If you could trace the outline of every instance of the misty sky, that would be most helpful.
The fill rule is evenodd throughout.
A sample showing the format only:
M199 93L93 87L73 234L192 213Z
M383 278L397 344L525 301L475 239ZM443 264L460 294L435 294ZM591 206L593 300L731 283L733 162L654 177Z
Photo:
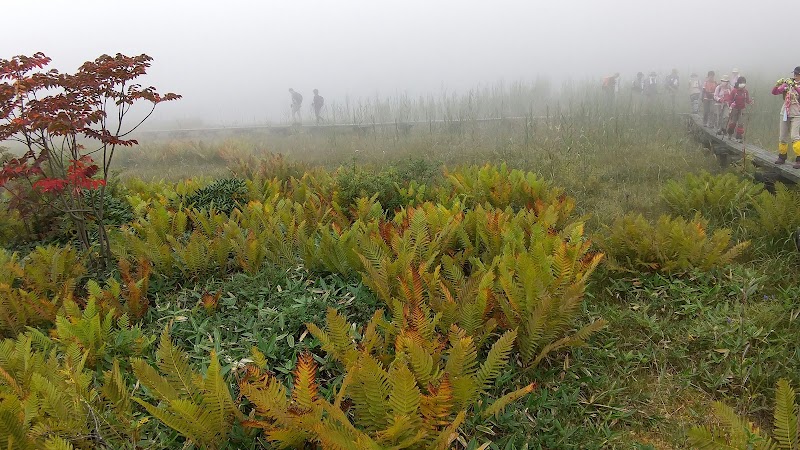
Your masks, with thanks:
M290 101L287 89L294 86L310 104L314 87L330 102L369 96L415 95L466 90L477 85L549 77L557 85L563 79L587 80L618 71L628 80L638 71L679 69L685 80L691 70L703 73L711 68L725 74L734 66L747 73L763 72L768 77L786 76L800 61L793 2L669 0L657 1L526 1L348 0L328 1L104 0L3 0L4 36L0 43L0 58L42 51L53 59L52 68L72 72L83 62L104 53L147 54L155 59L144 83L184 95L182 100L158 107L155 121L202 119L209 123L245 123L286 120Z

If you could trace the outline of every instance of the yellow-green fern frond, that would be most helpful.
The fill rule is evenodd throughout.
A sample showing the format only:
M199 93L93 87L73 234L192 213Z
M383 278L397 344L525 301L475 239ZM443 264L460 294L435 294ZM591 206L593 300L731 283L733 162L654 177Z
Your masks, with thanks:
M487 418L493 415L495 415L503 411L505 407L522 397L532 392L536 387L536 383L532 383L524 387L511 392L494 401L487 409L483 411L483 417Z
M777 382L776 398L776 402L774 414L774 436L778 443L779 448L784 449L795 450L800 449L800 443L798 439L798 406L796 402L796 395L795 390L791 387L786 379L782 379Z
M505 333L494 343L485 360L481 365L475 375L475 384L480 392L485 392L489 390L494 380L499 376L502 369L506 366L517 335L516 330L510 330Z
M302 411L310 411L314 409L314 403L316 402L318 394L318 388L316 380L316 365L310 353L303 353L298 357L298 361L294 373L294 386L292 392L292 400L294 405Z

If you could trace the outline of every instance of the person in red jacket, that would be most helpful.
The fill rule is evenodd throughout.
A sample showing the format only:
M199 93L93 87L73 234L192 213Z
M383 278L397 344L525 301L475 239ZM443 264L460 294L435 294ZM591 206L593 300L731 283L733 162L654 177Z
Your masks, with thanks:
M743 121L745 108L753 102L746 87L746 78L740 76L733 88L728 96L728 103L730 107L730 114L727 127L727 134L729 138L733 137L735 130L735 139L739 142L743 142L744 129L744 125Z
M772 90L772 95L782 95L784 100L781 111L781 115L779 145L779 156L774 164L784 164L787 158L789 143L791 141L796 160L794 167L800 169L800 65L793 70L793 78L783 78L778 80Z

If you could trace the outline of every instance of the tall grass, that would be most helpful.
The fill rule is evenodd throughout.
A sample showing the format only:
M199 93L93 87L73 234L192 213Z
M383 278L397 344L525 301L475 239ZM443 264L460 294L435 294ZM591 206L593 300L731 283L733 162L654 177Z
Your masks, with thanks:
M388 98L360 105L364 115L376 117L374 121L418 119L429 113L430 122L415 124L408 130L392 126L377 126L364 132L347 127L318 129L302 128L281 129L284 133L278 134L263 129L217 137L158 139L140 138L141 146L120 153L118 161L123 175L152 179L225 174L227 166L252 157L258 158L270 153L282 153L286 158L333 169L340 166L364 166L379 169L410 159L420 160L437 168L459 165L507 162L512 167L533 171L564 188L579 200L579 209L603 223L627 211L637 211L653 218L664 212L658 193L666 181L696 170L719 171L714 160L686 134L685 117L678 114L666 96L649 103L624 90L618 94L614 105L610 105L598 87L587 84L562 86L557 99L544 81L487 87L461 97L453 95L436 99ZM487 117L511 116L515 113L525 117L493 121L479 121ZM437 117L452 118L460 122L432 122Z

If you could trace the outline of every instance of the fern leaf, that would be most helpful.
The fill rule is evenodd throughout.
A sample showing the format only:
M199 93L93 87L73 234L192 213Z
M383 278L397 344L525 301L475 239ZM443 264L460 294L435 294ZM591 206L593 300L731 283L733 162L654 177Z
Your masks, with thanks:
M715 435L711 430L701 427L693 427L688 433L689 442L693 448L700 450L741 450L741 449L728 445L724 437L719 435Z
M499 375L501 370L506 366L517 335L516 330L509 330L492 346L483 364L481 365L476 374L475 384L479 391L484 392L488 390L493 380Z
M434 428L448 424L448 419L452 413L454 405L453 390L448 375L442 377L438 386L429 386L429 395L422 395L420 402L420 409L425 425L430 428Z
M499 413L509 404L530 393L535 389L537 383L532 383L524 387L509 393L494 401L483 413L483 417L486 418Z
M796 393L786 379L780 379L777 384L776 398L776 402L774 414L774 434L780 449L794 450L798 449L798 406L796 402Z
M567 347L573 347L583 345L588 337L606 326L608 322L604 319L599 319L584 327L572 335L562 338L543 347L531 364L531 366L536 366L551 352Z
M389 402L392 412L395 417L402 416L413 417L417 417L420 400L420 392L417 386L415 377L409 369L406 363L400 363L394 370L390 371L389 376L392 386L392 390L389 398Z
M168 379L162 376L144 360L139 358L131 358L131 365L136 376L144 386L158 394L159 397L166 400L174 400L180 398L181 394L174 388Z
M221 368L215 351L211 351L211 359L202 388L203 394L203 404L207 412L212 415L214 420L218 423L225 423L231 420L233 413L238 412L233 403L229 389L221 374Z
M318 395L318 389L316 381L316 371L317 367L310 353L303 353L298 359L297 365L294 372L294 385L292 393L292 397L293 403L301 408L305 411L312 411Z
M170 384L185 395L193 396L196 391L192 382L192 371L189 365L187 356L176 348L169 335L169 326L161 334L160 344L156 354L158 361L158 367L165 375Z
M447 450L451 448L451 444L458 438L457 430L464 421L466 417L466 410L461 410L451 424L441 431L436 441L435 446L436 450Z
M45 442L44 450L74 450L73 445L69 442L59 437L55 436L56 437L52 437Z

